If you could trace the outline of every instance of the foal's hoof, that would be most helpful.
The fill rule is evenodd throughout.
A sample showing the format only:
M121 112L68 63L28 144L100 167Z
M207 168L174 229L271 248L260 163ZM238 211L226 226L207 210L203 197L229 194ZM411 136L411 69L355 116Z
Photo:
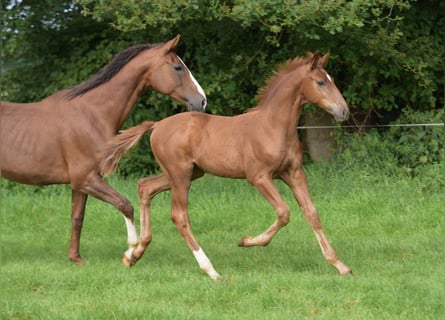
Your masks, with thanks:
M129 258L124 254L123 258L122 259L123 264L127 267L129 268L131 267L135 264L135 260L131 258Z
M346 277L350 276L351 277L354 275L352 271L353 270L349 270L349 271L343 273L339 273L343 276L347 276Z
M238 246L243 247L247 247L252 246L251 241L252 243L252 238L250 237L244 237L238 242Z

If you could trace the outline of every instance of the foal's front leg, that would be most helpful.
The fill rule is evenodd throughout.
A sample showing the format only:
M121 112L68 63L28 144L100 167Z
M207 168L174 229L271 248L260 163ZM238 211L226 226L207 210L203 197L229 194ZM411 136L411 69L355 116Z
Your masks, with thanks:
M249 179L249 182L252 183L263 196L274 208L278 217L273 224L263 233L255 237L245 237L240 240L239 245L244 247L257 246L264 246L268 245L277 232L283 227L289 223L290 216L290 212L289 208L282 198L271 177L269 176L264 176L254 179Z
M290 175L283 176L282 179L291 189L298 203L302 210L308 224L312 227L320 246L325 259L334 266L336 267L340 274L344 275L352 273L351 269L339 260L334 250L324 234L319 216L310 196L306 176L302 169L298 169Z

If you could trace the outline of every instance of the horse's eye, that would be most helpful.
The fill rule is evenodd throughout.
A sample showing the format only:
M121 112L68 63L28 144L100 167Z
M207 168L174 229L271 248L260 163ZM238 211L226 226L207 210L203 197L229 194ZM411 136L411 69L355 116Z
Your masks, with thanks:
M326 84L325 81L321 80L317 80L317 84L320 86L324 86Z
M176 71L181 71L182 70L182 66L180 65L175 65L174 68Z

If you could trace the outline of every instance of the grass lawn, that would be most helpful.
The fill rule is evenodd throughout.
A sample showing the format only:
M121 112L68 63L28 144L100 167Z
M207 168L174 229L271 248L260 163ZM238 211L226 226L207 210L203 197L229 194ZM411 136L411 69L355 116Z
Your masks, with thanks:
M195 235L224 281L217 283L201 272L192 254L169 219L170 195L167 191L156 198L152 209L153 241L143 258L132 269L125 269L120 260L126 248L126 232L123 219L116 209L95 199L89 198L81 243L81 253L87 264L81 267L71 264L66 257L70 230L70 189L66 186L31 187L11 185L2 180L1 203L1 319L278 319L440 319L444 314L444 186L430 188L422 178L390 177L374 172L336 172L323 165L308 165L306 170L314 202L318 209L327 235L341 260L353 269L354 276L342 277L324 260L314 235L306 223L290 191L281 183L276 182L292 211L291 223L279 232L268 247L240 248L236 244L242 236L260 234L274 221L275 215L271 207L247 182L207 176L193 184L190 199L190 216ZM110 182L137 207L136 180L111 177ZM437 179L443 179L443 172L437 171Z

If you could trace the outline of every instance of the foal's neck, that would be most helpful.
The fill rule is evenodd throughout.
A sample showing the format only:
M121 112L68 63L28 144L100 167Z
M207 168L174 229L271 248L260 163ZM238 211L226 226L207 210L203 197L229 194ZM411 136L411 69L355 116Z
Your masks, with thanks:
M284 130L289 135L295 135L297 126L304 103L304 99L300 90L301 81L294 82L292 86L288 85L290 81L295 81L295 75L290 74L286 75L272 88L264 102L261 103L263 112L265 112L267 118L277 130Z

